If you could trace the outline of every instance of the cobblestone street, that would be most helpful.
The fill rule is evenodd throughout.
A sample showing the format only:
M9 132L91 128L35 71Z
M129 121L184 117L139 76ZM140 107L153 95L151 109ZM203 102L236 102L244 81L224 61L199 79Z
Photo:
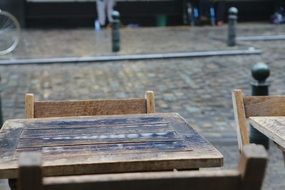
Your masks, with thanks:
M271 81L270 94L285 95L285 87L284 66L285 58L284 53L285 45L284 41L268 41L240 42L232 48L226 46L227 26L221 27L193 27L149 28L125 28L121 30L122 50L119 54L129 54L152 53L202 51L257 48L264 52L260 55L218 56L201 58L194 58L130 61L95 63L36 65L20 65L0 66L0 73L2 80L2 106L4 119L19 118L24 118L24 93L33 92L38 100L51 99L76 99L109 98L142 97L147 89L155 92L157 112L178 112L199 132L203 135L219 149L224 156L225 168L234 168L238 158L238 152L231 96L231 91L236 88L240 88L249 96L251 92L250 81L252 80L250 70L254 63L263 62L268 63L271 70L271 75L269 79ZM23 32L21 44L12 55L0 56L0 60L26 58L73 57L81 56L116 55L110 52L111 48L110 39L110 30L96 33L90 29L75 29L73 30L28 30ZM270 159L266 178L263 189L285 189L285 171L282 154L272 142L269 154ZM240 24L238 28L238 36L259 35L272 35L285 33L285 27L266 24Z

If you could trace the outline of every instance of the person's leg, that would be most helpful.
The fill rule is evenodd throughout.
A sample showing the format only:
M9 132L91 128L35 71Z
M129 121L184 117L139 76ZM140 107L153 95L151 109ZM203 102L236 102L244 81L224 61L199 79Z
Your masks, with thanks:
M97 14L99 22L101 26L104 26L106 21L105 8L105 1L107 0L96 0L97 8Z
M199 14L199 0L188 0L187 12L188 16L189 22L191 25L196 25L198 20Z
M200 12L200 18L205 19L207 19L209 10L210 10L210 4L209 0L200 0L199 6Z
M107 14L109 23L110 23L114 20L112 18L112 14L115 4L115 0L107 0Z
M192 6L194 6L198 8L199 8L199 4L200 4L199 0L190 0Z

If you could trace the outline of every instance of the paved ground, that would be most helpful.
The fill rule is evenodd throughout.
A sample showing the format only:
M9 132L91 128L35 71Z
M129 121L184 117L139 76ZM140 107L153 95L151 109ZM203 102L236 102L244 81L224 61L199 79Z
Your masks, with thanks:
M35 65L15 66L0 66L0 72L2 79L2 99L4 118L23 118L24 106L23 102L25 92L34 92L37 99L75 99L98 98L118 98L143 96L145 90L154 90L156 95L156 106L158 112L177 112L187 119L192 126L212 142L223 154L225 158L225 168L235 167L238 154L231 98L231 90L235 88L242 88L246 94L250 95L250 87L249 83L251 80L250 69L253 64L261 61L268 63L271 69L270 81L272 82L270 89L271 94L285 94L284 64L285 60L284 51L285 45L284 41L256 42L239 42L237 46L232 48L226 46L227 27L223 27L204 27L142 28L134 29L126 28L121 30L122 44L122 51L118 54L151 53L219 50L246 49L250 47L255 47L263 50L263 55L214 57L183 59L173 59L137 61L73 64ZM31 30L23 32L21 43L14 53L0 58L1 59L64 57L106 55L112 55L110 43L110 31L108 30L97 33L89 29L76 29L72 30ZM285 189L285 169L280 151L272 143L270 151L270 161L263 189ZM246 35L285 34L285 27L263 24L243 24L238 26L238 36Z

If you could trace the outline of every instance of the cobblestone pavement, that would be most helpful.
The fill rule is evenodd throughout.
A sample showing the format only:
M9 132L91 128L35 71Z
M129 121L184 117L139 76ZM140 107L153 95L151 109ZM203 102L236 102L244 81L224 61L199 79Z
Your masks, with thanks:
M253 64L262 61L268 63L271 69L271 85L270 90L271 94L285 94L285 82L283 61L285 62L284 50L285 46L284 41L251 42L239 42L236 47L230 48L225 45L227 27L218 28L212 27L188 28L190 27L122 29L121 33L122 39L122 51L118 54L153 53L187 51L198 51L237 49L244 49L250 47L255 47L264 50L263 55L213 57L201 58L153 60L97 63L38 65L12 66L0 66L0 72L2 79L2 106L5 119L24 117L24 93L29 92L35 93L37 99L72 99L142 97L145 90L155 90L157 112L178 112L198 131L213 143L222 153L225 159L225 168L234 168L238 158L238 154L231 98L231 90L235 88L242 88L246 94L250 95L250 69ZM114 55L110 51L110 30L104 31L99 34L87 29L76 29L72 30L32 30L23 32L22 42L14 53L7 56L0 57L0 59L35 58L102 55ZM270 161L263 189L285 189L285 170L281 153L273 143L269 152ZM243 24L238 26L238 36L245 35L280 34L285 33L285 27L262 24Z
M227 27L226 25L222 27L191 27L147 28L123 28L121 31L121 50L118 54L152 53L188 51L231 49L247 48L250 44L242 42L237 46L229 49L226 44L227 32ZM112 55L111 50L110 30L105 30L101 32L97 33L90 29L75 29L73 30L26 30L22 32L20 44L13 54L5 56L0 56L0 59L33 58L64 57L84 56L105 55ZM261 34L277 34L285 32L284 25L279 25L275 26L271 25L251 24L243 24L238 27L238 34L249 35L256 33Z

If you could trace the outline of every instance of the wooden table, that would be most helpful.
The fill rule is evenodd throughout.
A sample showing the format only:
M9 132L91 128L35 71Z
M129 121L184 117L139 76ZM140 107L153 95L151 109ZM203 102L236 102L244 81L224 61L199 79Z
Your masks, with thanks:
M249 121L252 125L255 128L268 137L282 147L285 148L285 117L251 117L250 116Z
M249 121L252 126L269 138L279 145L279 147L282 151L283 152L284 162L285 160L285 116L281 117L267 117L261 116L263 117L249 117Z
M17 177L17 165L19 153L25 151L38 151L42 152L43 158L43 171L45 176L71 175L82 174L110 173L121 172L156 171L177 169L182 170L207 167L218 167L223 165L223 155L207 141L191 128L187 122L178 114L174 113L158 113L152 114L81 117L59 118L31 119L24 119L10 120L6 121L0 132L0 178L8 178L12 179Z

